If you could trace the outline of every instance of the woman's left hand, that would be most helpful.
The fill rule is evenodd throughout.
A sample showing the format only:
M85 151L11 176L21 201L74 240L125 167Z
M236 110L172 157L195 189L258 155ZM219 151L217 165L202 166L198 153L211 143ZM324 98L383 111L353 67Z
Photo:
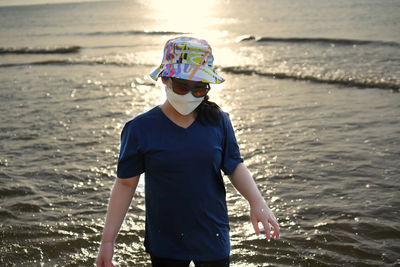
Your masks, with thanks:
M268 207L263 199L260 199L260 200L254 203L250 203L250 218L257 236L260 234L260 229L258 225L259 222L261 222L263 226L266 233L266 237L269 241L271 237L270 231L271 232L270 224L273 228L272 238L279 238L279 226L277 220L274 215L272 211Z

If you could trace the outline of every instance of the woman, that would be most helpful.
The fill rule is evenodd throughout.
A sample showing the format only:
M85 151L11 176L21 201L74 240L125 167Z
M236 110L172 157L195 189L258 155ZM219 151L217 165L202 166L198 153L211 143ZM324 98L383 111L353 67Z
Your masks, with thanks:
M211 47L205 40L185 37L180 37L168 41L165 46L162 64L150 76L155 80L161 76L166 89L167 100L162 104L128 122L123 129L121 137L121 147L117 173L118 177L112 190L101 245L97 260L97 266L110 266L113 253L114 242L136 189L140 174L145 173L145 193L146 215L145 243L146 251L150 254L153 266L189 266L190 261L194 261L196 266L229 266L230 245L228 216L225 198L225 189L221 171L228 175L233 185L250 203L250 218L257 235L261 232L257 223L262 222L268 241L270 237L270 223L274 229L272 237L279 238L279 227L277 221L261 195L250 173L243 163L228 115L220 110L218 106L208 100L209 83L217 84L225 81L213 70L213 59Z

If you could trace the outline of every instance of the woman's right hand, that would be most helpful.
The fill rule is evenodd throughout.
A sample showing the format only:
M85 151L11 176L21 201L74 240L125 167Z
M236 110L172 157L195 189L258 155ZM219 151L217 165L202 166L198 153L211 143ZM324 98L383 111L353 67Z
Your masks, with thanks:
M114 250L114 246L113 242L102 242L97 256L96 262L96 266L99 267L110 267L114 265L112 265L112 261Z
M113 256L114 250L114 241L117 235L119 230L128 210L130 205L137 186L139 181L140 175L134 177L121 179L119 178L115 181L110 198L107 213L102 239L96 262L96 267L108 267L113 266L111 261Z

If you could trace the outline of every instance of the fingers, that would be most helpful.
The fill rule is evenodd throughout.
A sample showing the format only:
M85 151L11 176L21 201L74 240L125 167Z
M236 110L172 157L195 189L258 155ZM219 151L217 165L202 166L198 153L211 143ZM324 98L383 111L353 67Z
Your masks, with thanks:
M280 234L279 227L278 223L276 219L273 215L268 215L260 220L255 220L256 222L261 221L263 225L264 229L266 233L266 237L268 241L272 238L274 238L278 239ZM271 236L271 233L271 225L273 228L273 232ZM259 230L258 225L257 223L258 234L256 235L259 235ZM254 221L253 219L252 222Z
M97 258L96 265L98 267L115 267L112 262L112 261L107 260L105 259L99 258L98 260Z
M266 233L266 237L269 242L270 239L270 230L271 232L270 226L267 220L263 220L262 222L264 229Z
M273 235L271 235L277 239L279 239L279 236L280 232L278 223L276 219L274 218L275 219L270 221L270 222L273 227L274 231L273 230Z
M253 225L253 227L255 231L257 236L260 234L260 230L258 225L258 221L257 218L251 218L251 221Z

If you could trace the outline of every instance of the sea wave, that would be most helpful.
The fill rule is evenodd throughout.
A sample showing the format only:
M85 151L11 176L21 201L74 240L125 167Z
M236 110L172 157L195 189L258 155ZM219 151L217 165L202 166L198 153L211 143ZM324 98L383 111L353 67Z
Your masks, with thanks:
M13 54L70 54L77 53L81 50L81 46L66 46L64 47L40 47L36 48L32 47L0 47L0 55Z
M261 71L254 67L248 66L219 66L220 71L232 74L255 75L274 78L275 79L286 79L310 81L310 82L330 84L335 84L347 87L368 88L388 89L397 92L400 90L400 82L389 80L376 79L369 77L367 80L360 77L349 77L345 76L341 77L334 77L317 74L313 75L296 72L285 72ZM128 62L116 59L95 58L93 59L60 59L40 61L17 63L12 63L0 64L0 68L29 66L64 65L86 65L90 66L95 65L101 65L123 67L143 66L148 67L153 67L153 64L139 64L135 62Z
M171 35L190 34L186 32L164 31L159 31L137 30L126 30L124 31L103 31L87 32L83 32L61 33L47 33L31 34L30 36L40 37L47 36L118 36L125 35L127 36L132 35L137 36L142 35L146 36L161 35Z
M12 63L10 63L0 64L0 68L15 67L42 65L109 65L122 66L120 67L127 66L133 66L138 64L134 64L127 62L108 60L100 59L88 60L84 60L76 59L78 60L70 59L56 59L54 60L34 61L34 62Z
M184 32L166 31L151 31L135 30L131 30L129 31L102 31L86 33L80 33L80 35L96 36L99 35L108 35L106 36L113 35L170 35L181 34L185 34Z
M331 84L335 84L348 87L367 88L389 89L398 92L400 89L400 85L399 83L387 81L388 82L383 82L379 80L375 80L367 79L369 80L356 79L348 77L339 77L333 78L308 75L304 75L297 73L290 73L268 72L264 72L254 69L246 67L222 67L221 71L233 74L255 75L274 78L275 79L289 79L309 81L319 83Z
M154 67L154 64L149 64L133 62L128 60L124 60L124 58L113 57L107 58L109 57L95 57L91 58L78 58L52 59L40 61L33 61L13 63L8 63L0 64L0 68L18 67L29 66L53 65L86 65L90 66L97 65L103 65L124 67L143 66Z
M340 45L344 46L365 45L393 46L400 47L400 43L396 42L385 41L373 40L362 40L352 39L330 38L318 38L296 37L283 38L275 37L260 37L258 38L254 36L251 35L247 36L242 36L238 38L238 42L243 42L254 41L258 43L282 42L285 43L295 43L318 44Z

